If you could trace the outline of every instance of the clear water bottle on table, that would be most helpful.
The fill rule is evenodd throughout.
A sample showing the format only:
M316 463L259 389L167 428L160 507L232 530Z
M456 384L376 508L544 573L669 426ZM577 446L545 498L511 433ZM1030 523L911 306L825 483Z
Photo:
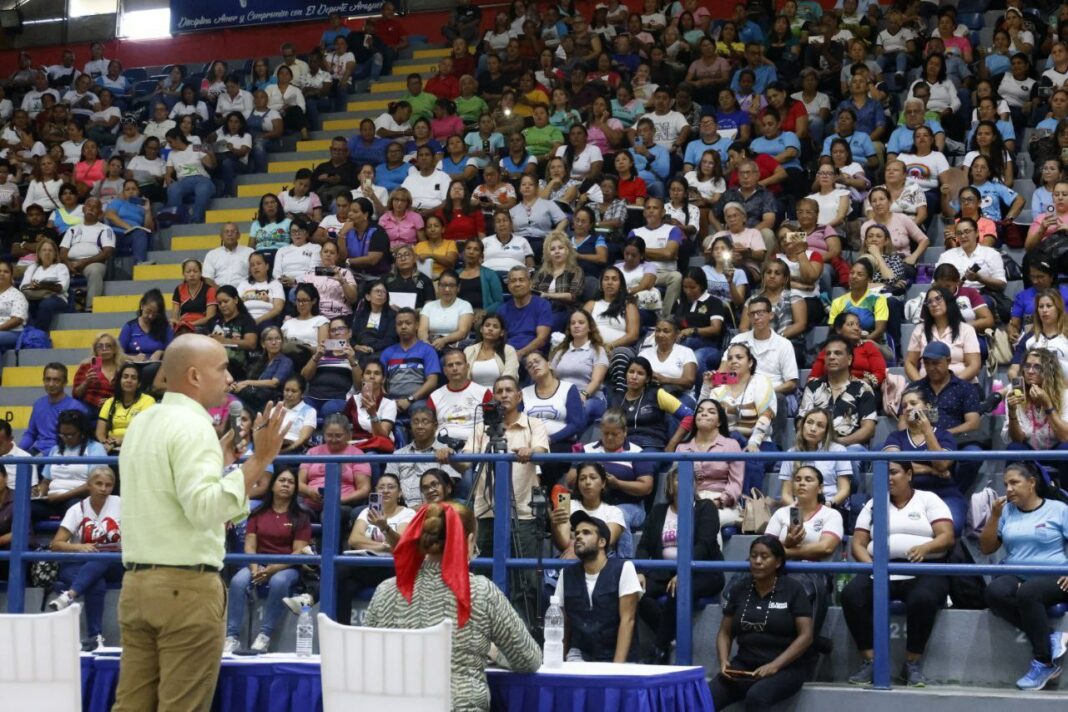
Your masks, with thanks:
M553 596L545 615L544 630L543 668L556 669L561 668L564 658L563 640L564 636L564 620L559 597Z
M314 626L311 614L311 608L305 604L302 608L297 624L296 647L296 653L298 657L310 657L313 653Z

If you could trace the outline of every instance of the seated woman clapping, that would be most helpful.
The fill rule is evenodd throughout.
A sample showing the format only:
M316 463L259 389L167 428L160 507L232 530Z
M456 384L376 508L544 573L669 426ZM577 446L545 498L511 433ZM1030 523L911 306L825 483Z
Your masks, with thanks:
M1012 463L1003 475L1006 495L996 500L979 540L982 554L991 555L1003 547L1006 553L1005 564L1016 565L1038 564L1068 566L1065 546L1068 541L1068 509L1063 494L1048 480L1048 475L1031 464ZM994 578L986 587L986 600L992 612L1023 631L1031 647L1032 658L1028 672L1015 683L1022 690L1040 690L1062 670L1059 661L1065 655L1067 634L1051 628L1046 607L1060 603L1068 603L1068 576L1048 575L1005 575Z
M310 520L298 504L296 476L289 469L281 469L273 475L269 491L265 494L259 507L252 513L247 521L244 548L245 554L299 554L312 539ZM250 592L261 595L266 589L267 603L262 616L260 630L251 646L252 651L264 653L268 650L275 625L285 610L284 598L289 597L300 578L299 566L283 564L262 565L254 563L240 569L230 581L227 608L227 626L224 653L232 653L239 645L238 636L245 617L245 610Z

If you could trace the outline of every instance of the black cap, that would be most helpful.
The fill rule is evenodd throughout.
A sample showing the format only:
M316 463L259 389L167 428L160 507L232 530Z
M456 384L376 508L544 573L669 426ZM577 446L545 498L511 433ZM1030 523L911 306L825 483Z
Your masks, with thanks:
M593 517L583 510L579 509L570 516L570 523L573 531L580 523L590 523L597 529L599 537L605 539L607 545L611 540L611 534L608 525L601 519Z

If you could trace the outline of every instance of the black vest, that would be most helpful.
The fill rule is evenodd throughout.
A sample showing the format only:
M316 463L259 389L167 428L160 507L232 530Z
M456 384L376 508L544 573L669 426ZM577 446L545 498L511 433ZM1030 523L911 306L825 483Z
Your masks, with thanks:
M613 662L620 620L619 611L619 583L624 560L610 557L599 574L592 596L592 607L587 592L584 568L581 564L564 569L564 608L570 630L569 647L581 650L584 660L595 662ZM634 658L636 638L635 634L627 660Z

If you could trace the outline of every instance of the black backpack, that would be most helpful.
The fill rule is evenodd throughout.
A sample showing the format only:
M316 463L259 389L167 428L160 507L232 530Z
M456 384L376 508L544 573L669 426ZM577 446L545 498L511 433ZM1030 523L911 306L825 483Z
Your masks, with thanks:
M986 580L981 576L951 576L949 593L954 609L981 610L988 607L985 600ZM947 558L945 563L958 564L976 564L968 549L963 544L959 538Z

